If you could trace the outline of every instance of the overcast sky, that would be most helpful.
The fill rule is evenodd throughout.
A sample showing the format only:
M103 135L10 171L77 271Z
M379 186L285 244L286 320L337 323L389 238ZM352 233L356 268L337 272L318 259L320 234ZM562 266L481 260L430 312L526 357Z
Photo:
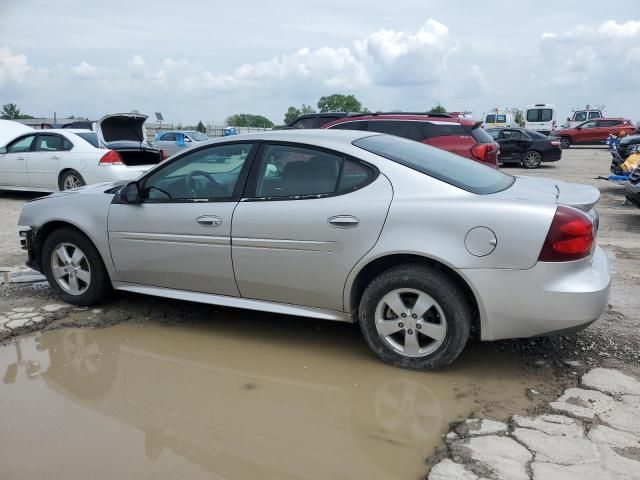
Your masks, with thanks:
M288 105L315 104L320 96L335 93L353 93L369 110L425 110L439 102L451 111L470 110L478 116L493 107L519 107L538 102L555 103L562 119L574 108L590 104L606 104L608 115L640 120L640 0L595 1L489 0L479 1L429 0L375 2L368 0L279 1L275 2L244 0L232 2L199 1L177 2L130 0L91 1L83 0L0 0L0 103L16 102L23 112L36 116L79 115L95 119L106 113L137 110L150 115L159 110L167 120L176 122L219 121L236 112L261 114L280 124Z

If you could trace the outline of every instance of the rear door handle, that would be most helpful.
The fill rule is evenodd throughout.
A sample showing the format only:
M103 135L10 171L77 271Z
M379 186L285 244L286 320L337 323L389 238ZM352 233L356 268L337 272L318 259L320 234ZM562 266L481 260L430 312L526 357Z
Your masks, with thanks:
M24 161L25 159L25 157L17 157L16 160L20 161Z
M339 215L328 218L328 224L336 228L356 228L359 224L359 220L357 217L348 215Z
M204 227L216 227L222 224L222 220L220 217L213 215L202 215L195 219L196 223Z
M59 156L53 155L55 156L51 156L50 159L53 160L59 160L60 158Z

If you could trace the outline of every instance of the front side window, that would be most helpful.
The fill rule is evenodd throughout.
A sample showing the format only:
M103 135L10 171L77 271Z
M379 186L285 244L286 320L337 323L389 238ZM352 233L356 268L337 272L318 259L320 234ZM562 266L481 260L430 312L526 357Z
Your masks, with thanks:
M623 123L619 120L601 120L596 122L597 126L600 127L610 127L617 126Z
M18 139L11 143L6 147L7 153L21 153L28 152L30 149L36 135L28 135Z
M580 127L584 129L595 128L596 126L596 121L589 121L580 125Z
M316 127L316 117L307 117L298 120L293 123L289 128L298 129L312 129Z
M341 155L311 148L286 145L269 145L266 149L258 171L255 196L259 198L280 198L285 197L294 198L345 193L360 188L371 181L374 176L374 171L369 167Z
M233 196L239 177L253 144L249 143L217 145L191 152L154 172L144 181L143 190L143 198L149 201L186 201L195 199L212 201L229 199Z
M454 186L475 194L491 194L507 189L515 182L515 178L500 171L472 160L420 143L393 136L383 135L376 135L363 138L353 141L353 145Z
M579 111L581 112L576 112L574 116L574 121L581 122L586 121L587 119L587 112L585 111Z
M63 151L63 138L58 135L44 135L40 134L37 139L35 149L37 151L46 152Z

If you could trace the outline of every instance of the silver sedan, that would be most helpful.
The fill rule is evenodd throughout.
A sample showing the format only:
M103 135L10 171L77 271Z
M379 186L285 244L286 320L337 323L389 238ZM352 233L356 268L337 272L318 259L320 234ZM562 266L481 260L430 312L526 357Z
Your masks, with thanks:
M291 131L263 132L204 142L183 152L126 185L99 184L52 195L26 204L19 221L23 246L29 252L29 265L42 272L64 300L81 306L99 303L114 289L183 300L357 323L374 354L390 364L415 369L433 369L449 364L460 354L471 335L484 340L534 336L583 328L601 316L609 295L610 269L605 253L596 245L598 190L592 187L510 175L438 149L398 137L354 131Z

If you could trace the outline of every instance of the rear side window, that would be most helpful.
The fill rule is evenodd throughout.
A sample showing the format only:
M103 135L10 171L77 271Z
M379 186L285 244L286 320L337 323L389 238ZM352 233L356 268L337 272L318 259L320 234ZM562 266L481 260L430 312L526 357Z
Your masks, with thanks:
M369 120L367 130L369 131L388 134L410 139L416 141L423 141L426 137L421 127L421 123L416 121L374 120Z
M602 116L600 112L590 112L588 117L589 119L600 118Z
M348 121L331 126L329 129L354 130L367 130L367 121Z
M552 120L553 114L553 110L546 108L539 109L529 109L527 112L526 118L528 122L547 122Z
M350 192L362 187L371 182L375 176L375 171L370 167L336 153L332 153L311 148L288 145L269 145L266 149L259 170L256 188L256 198L289 198L312 197Z
M100 147L99 146L99 143L97 135L95 132L85 132L81 133L75 133L81 138L89 143L96 148Z
M40 134L37 139L35 149L37 151L47 152L62 151L63 149L63 139L60 135Z
M515 178L500 171L466 158L430 146L400 138L386 135L377 135L354 140L353 145L427 175L467 191L476 194L491 194L507 189L514 183Z
M438 123L426 122L422 122L420 126L423 132L425 139L441 136L462 136L469 135L469 132L460 124L452 122L442 122Z
M316 126L320 127L324 126L326 124L339 119L340 118L342 118L342 116L322 116L318 118L318 125Z
M175 133L171 132L169 132L164 134L160 137L160 141L175 141L176 139Z

